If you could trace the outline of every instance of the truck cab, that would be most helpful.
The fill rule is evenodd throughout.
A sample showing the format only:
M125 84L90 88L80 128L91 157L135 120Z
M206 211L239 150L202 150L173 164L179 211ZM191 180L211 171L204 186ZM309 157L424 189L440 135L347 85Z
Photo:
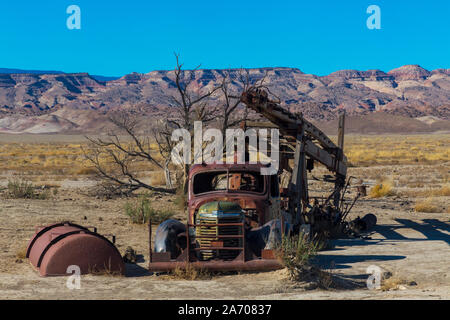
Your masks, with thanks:
M219 201L235 203L240 206L244 213L246 228L250 229L264 225L267 222L280 216L280 197L278 175L261 175L261 170L264 166L260 164L198 164L191 167L189 176L188 205L188 222L191 224L196 224L196 219L199 208L206 203Z

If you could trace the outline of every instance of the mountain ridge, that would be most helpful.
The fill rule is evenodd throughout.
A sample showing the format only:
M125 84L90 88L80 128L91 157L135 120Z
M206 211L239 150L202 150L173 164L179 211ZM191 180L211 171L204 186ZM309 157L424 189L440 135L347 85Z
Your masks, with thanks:
M445 121L450 120L450 69L441 68L429 71L417 65L406 65L386 72L376 69L363 71L359 70L340 70L325 76L307 74L296 68L282 67L270 67L246 69L252 82L265 77L265 83L280 100L282 106L293 112L300 112L308 119L326 122L333 121L344 109L349 116L362 116L380 112L409 118L432 117ZM145 73L134 72L112 80L102 81L86 73L67 73L38 71L27 73L0 73L0 119L19 119L49 115L59 116L57 112L69 114L68 123L55 125L52 129L64 132L73 130L89 131L98 126L105 127L88 121L81 121L82 125L76 126L68 125L75 115L71 110L83 111L89 117L105 115L115 110L124 108L152 118L163 116L173 107L169 97L177 94L173 70L156 70ZM220 83L225 74L230 74L232 90L239 91L241 87L238 79L242 69L234 69L199 69L194 72L194 84L199 88L211 88ZM30 130L22 126L14 129L11 121L1 121L0 132L17 132Z

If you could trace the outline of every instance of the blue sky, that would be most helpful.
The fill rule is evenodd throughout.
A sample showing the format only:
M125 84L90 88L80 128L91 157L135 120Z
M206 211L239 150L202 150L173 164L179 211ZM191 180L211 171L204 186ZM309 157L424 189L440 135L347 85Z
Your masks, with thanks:
M154 70L173 69L175 61L173 52L179 52L187 69L201 64L202 68L257 67L296 67L304 72L324 75L340 69L381 69L385 71L407 64L419 64L427 69L450 68L450 0L409 0L283 1L260 1L230 0L222 1L200 0L182 1L126 0L77 0L33 1L16 0L0 2L0 67L9 68L56 70L118 76L135 71L145 73ZM67 15L66 8L73 3L81 8L81 30L69 30L66 26ZM367 7L374 4L381 8L381 30L370 30L366 27Z

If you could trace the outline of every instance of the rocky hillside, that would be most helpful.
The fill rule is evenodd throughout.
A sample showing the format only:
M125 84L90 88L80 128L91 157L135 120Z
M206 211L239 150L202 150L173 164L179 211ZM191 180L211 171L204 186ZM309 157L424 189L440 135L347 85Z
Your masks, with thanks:
M63 73L12 73L1 70L6 73L0 73L0 132L72 132L97 131L105 126L104 120L109 111L119 108L127 108L146 116L161 117L171 105L169 97L176 94L173 71L155 71L145 74L133 73L111 81L100 81L101 77L93 77L86 73L69 74ZM429 71L417 65L408 65L386 72L375 70L362 71L354 70L341 70L326 76L319 76L303 73L299 69L287 68L269 68L249 69L250 80L254 81L266 75L266 84L270 89L282 102L285 107L294 112L302 112L306 117L316 121L333 121L340 110L346 110L347 114L357 117L374 113L391 114L407 118L423 119L431 116L438 122L442 120L450 120L450 69L440 69ZM198 87L213 87L220 82L227 71L237 80L232 83L238 91L240 85L237 79L240 70L199 70L195 72L195 82Z

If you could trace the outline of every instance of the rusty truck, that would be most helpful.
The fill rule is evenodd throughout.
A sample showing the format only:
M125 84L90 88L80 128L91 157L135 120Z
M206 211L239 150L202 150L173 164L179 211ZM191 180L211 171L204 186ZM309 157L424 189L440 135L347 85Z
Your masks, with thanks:
M246 106L265 117L269 121L243 121L242 128L277 128L281 134L279 153L279 171L272 175L261 175L262 164L231 164L227 163L197 164L191 167L188 178L188 218L186 224L174 219L167 220L160 224L156 230L153 250L151 244L153 230L149 221L150 255L149 269L158 273L191 266L213 271L266 270L274 270L282 267L274 251L282 238L302 233L311 238L324 239L346 236L354 236L373 225L377 220L372 214L347 223L346 217L359 196L344 205L344 196L350 184L351 178L347 178L347 160L343 152L344 136L345 114L340 114L337 145L319 129L300 114L292 114L280 106L278 102L269 97L269 92L263 88L251 87L242 93L240 99ZM316 161L325 167L332 173L324 179L333 185L333 190L329 196L321 200L309 198L308 189L308 171L312 170ZM288 185L284 188L280 186L280 172L288 172Z

